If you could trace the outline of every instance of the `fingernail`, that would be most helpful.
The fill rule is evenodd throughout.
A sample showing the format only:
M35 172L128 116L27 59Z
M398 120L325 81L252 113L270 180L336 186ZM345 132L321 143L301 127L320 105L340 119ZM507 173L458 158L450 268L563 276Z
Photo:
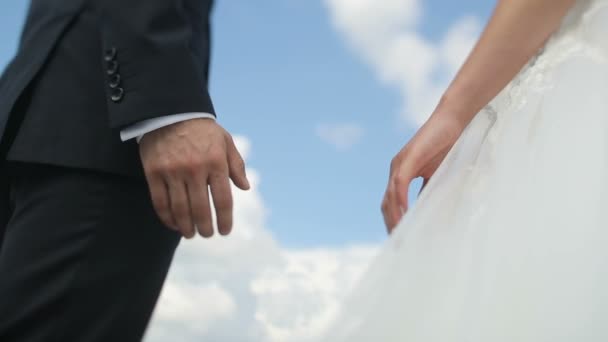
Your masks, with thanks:
M250 187L250 183L246 176L242 178L242 184L244 189L249 189Z

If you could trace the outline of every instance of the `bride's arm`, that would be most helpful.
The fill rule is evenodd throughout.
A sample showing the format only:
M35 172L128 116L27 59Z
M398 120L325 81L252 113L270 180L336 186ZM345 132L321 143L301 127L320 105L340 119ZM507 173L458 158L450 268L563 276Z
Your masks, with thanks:
M473 50L453 81L444 94L434 114L439 116L446 115L450 116L464 126L505 87L529 60L542 46L547 39L559 26L563 18L576 0L499 0L491 19Z

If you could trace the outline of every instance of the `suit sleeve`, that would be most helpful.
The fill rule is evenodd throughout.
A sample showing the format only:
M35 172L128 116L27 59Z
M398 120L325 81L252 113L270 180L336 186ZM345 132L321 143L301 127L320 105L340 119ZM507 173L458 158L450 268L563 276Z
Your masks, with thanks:
M110 125L114 128L123 128L138 122L175 113L200 112L215 114L207 87L207 70L209 61L211 0L199 0L196 9L183 7L185 0L98 0L103 49L102 57Z

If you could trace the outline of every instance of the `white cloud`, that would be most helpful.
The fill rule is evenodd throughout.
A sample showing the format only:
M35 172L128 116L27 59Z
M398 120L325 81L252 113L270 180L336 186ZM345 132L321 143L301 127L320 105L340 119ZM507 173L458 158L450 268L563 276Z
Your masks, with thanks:
M346 150L353 146L360 141L364 133L363 127L357 124L351 123L344 123L340 124L319 124L316 128L316 134L325 142L330 144L339 150Z
M335 250L321 249L317 250L285 251L283 256L285 262L282 268L268 269L257 277L252 284L252 290L258 299L259 306L256 312L256 319L264 328L264 341L282 342L313 341L322 333L336 312L349 284L353 284L360 275L364 268L376 251L374 247L359 247Z
M443 61L448 68L448 72L453 73L457 71L469 53L473 45L475 40L479 34L480 28L480 22L476 17L468 16L462 18L454 24L451 28L445 35L439 46L440 50L440 55Z
M363 60L371 65L382 82L398 88L403 95L404 101L402 114L408 123L419 126L428 118L449 82L468 54L480 32L480 21L473 17L464 17L451 26L443 38L438 43L427 39L419 32L419 24L424 16L422 0L324 0L330 12L336 29L343 34Z
M348 38L359 47L367 49L376 45L381 45L384 38L389 39L394 32L410 28L416 25L421 15L421 7L418 0L325 0L329 6L336 26L338 30L347 35Z
M252 184L252 190L247 192L234 191L235 203L235 225L233 234L226 238L218 237L210 240L198 239L183 242L179 248L174 263L146 337L145 342L183 341L262 342L302 342L311 341L320 334L335 312L345 292L344 284L352 284L376 252L375 246L295 250L281 247L266 228L267 209L259 192L260 178L255 170L249 169L248 174ZM247 139L237 137L236 142L245 159L249 153L250 144Z
M236 313L237 305L233 296L219 285L216 281L200 285L196 284L173 282L168 282L164 288L162 294L165 305L158 313L158 319L161 321L179 321L185 317L189 317L196 318L197 324L191 325L187 327L193 334L203 334L207 333L212 324L218 320L231 318Z

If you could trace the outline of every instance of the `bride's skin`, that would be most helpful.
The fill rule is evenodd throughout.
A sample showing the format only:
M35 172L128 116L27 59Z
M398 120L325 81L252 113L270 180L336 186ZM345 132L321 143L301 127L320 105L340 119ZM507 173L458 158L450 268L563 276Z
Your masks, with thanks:
M426 184L464 129L478 112L494 98L514 77L559 26L563 18L576 1L572 0L500 0L497 5L490 21L484 30L477 44L448 88L430 118L392 160L388 185L382 204L382 210L387 228L392 231L408 208L408 189L413 178L422 177Z

